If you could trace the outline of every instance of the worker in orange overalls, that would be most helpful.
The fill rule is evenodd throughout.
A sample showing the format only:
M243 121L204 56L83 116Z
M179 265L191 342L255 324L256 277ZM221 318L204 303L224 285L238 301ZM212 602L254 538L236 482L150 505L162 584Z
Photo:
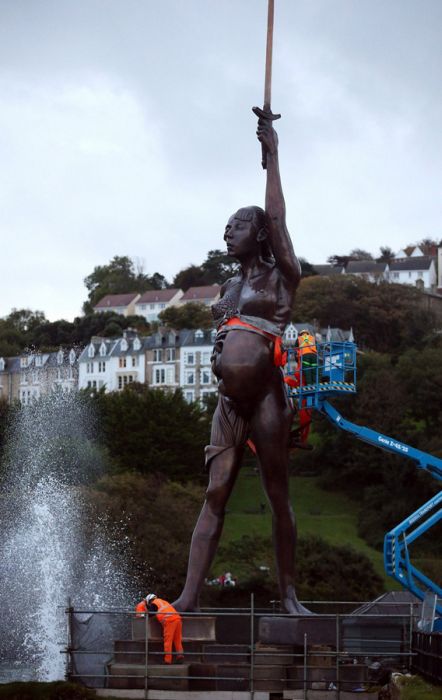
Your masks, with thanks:
M144 617L145 614L155 614L163 629L164 655L164 664L172 664L172 648L174 647L176 651L176 663L182 664L184 658L182 642L182 620L180 615L171 604L164 600L157 597L156 594L149 593L141 602L137 604L135 609L137 617Z

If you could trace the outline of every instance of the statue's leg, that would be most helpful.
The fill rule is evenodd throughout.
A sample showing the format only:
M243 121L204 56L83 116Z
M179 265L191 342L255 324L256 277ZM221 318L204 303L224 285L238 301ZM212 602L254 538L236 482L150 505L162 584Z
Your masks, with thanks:
M256 447L259 461L263 485L272 510L273 528L273 538L281 599L283 607L287 612L297 614L306 614L310 612L297 601L295 589L295 566L296 532L295 520L289 497L289 486L288 469L289 453L288 446L292 412L287 400L283 384L275 378L264 398L256 408L253 417L250 422L252 439Z
M246 421L239 416L230 401L221 395L212 423L211 445L206 448L206 462L210 470L210 478L205 501L193 533L190 549L187 576L184 588L179 598L173 604L178 611L198 611L200 590L208 573L217 549L223 526L225 513L225 507L235 482L241 462L248 429Z

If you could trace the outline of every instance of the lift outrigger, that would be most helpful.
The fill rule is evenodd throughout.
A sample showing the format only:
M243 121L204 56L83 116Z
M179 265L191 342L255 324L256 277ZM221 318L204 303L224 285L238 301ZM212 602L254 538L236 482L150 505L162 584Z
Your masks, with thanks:
M356 393L356 344L349 341L345 342L328 341L317 344L317 364L314 370L315 374L314 381L311 382L312 369L309 369L309 384L305 383L302 367L298 366L296 349L288 349L287 376L292 376L295 386L287 386L288 394L298 409L315 409L328 418L334 426L349 433L358 439L387 451L413 460L419 468L429 473L438 480L442 480L442 460L402 442L364 426L357 425L343 417L327 399L333 397ZM408 546L436 524L442 517L442 490L432 498L385 535L384 544L384 565L386 572L422 601L428 591L434 593L438 599L442 598L442 588L411 564ZM442 616L442 601L438 600L436 604L437 615Z

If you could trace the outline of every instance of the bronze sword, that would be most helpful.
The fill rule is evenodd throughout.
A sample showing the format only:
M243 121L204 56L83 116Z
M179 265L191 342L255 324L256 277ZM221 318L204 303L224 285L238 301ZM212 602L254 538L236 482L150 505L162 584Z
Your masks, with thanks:
M272 70L273 38L274 14L274 0L268 0L267 36L266 51L265 76L264 93L264 99L263 110L258 107L253 107L252 110L259 118L271 120L275 120L280 118L281 114L273 114L271 110L271 92ZM264 144L262 144L262 166L265 170L267 166L267 155Z

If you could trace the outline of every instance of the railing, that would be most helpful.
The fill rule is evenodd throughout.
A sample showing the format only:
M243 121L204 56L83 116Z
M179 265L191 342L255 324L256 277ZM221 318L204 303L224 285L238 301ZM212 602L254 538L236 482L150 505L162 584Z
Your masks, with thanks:
M399 606L397 614L372 614L352 612L357 603L307 601L306 606L315 609L333 609L341 612L318 612L311 616L293 616L255 608L252 595L250 608L235 608L182 614L183 619L214 617L222 638L201 643L205 648L198 648L191 642L185 643L185 666L177 672L187 688L203 690L246 690L252 699L257 691L280 692L284 690L297 690L307 700L309 690L335 690L335 698L340 698L341 691L369 688L376 684L376 678L368 678L367 668L374 661L381 666L384 659L394 659L395 667L408 671L415 664L416 650L412 635L416 625L416 603L384 603ZM148 616L144 620L144 639L131 640L129 634L135 613L124 610L76 610L70 605L66 611L68 615L68 642L65 651L68 657L67 675L70 680L78 680L91 687L138 687L148 699L151 687L167 688L169 682L178 691L176 678L171 678L169 669L158 669L164 653L157 641L150 638ZM262 617L267 619L299 620L308 626L296 643L278 644L259 642L259 622ZM334 629L333 643L320 646L311 642L316 637L314 625L326 625L328 630ZM116 653L126 660L124 672L115 673L113 640L127 638L127 648ZM211 662L202 662L204 652ZM376 608L381 610L382 602L376 601ZM223 651L222 644L231 647ZM240 645L239 649L231 649L236 644Z
M442 632L414 632L412 639L412 648L413 656L412 669L431 682L435 683L442 684Z

